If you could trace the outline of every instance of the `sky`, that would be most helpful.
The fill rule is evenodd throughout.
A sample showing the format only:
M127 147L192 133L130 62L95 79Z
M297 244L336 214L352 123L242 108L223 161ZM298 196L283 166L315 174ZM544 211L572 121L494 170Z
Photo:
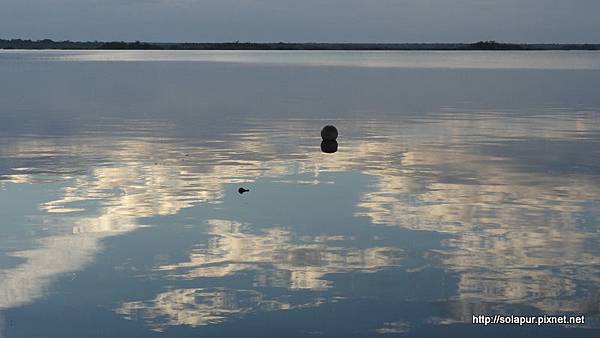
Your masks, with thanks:
M13 38L69 40L114 40L166 42L273 41L298 42L472 42L482 40L517 42L600 43L600 0L594 0L0 0L0 38Z

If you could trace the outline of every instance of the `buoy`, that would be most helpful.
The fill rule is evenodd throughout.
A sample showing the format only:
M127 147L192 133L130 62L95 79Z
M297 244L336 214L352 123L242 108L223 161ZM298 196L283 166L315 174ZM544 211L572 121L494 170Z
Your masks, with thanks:
M325 141L334 141L337 139L338 135L338 131L335 126L331 125L327 125L321 129L321 136L324 142Z
M243 194L243 193L251 191L248 189L246 189L242 187L241 186L238 190L239 194Z

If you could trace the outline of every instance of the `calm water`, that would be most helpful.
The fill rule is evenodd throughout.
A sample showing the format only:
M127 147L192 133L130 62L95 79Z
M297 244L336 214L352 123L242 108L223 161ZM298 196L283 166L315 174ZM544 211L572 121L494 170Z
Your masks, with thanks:
M477 52L123 52L0 51L0 337L231 337L516 336L599 336L600 325L600 52L481 53ZM471 324L472 314L586 314L585 326L480 326ZM339 152L330 155L320 152L320 128L331 122L340 129ZM252 190L242 196L236 191L241 185Z

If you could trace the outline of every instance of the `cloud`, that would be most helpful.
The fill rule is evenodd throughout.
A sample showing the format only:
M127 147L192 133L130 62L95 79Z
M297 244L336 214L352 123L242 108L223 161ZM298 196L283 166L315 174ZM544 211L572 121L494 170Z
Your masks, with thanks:
M0 29L6 37L21 37L90 40L202 41L358 41L407 42L424 41L437 42L472 41L484 39L531 42L600 42L600 24L593 15L600 10L600 2L588 0L561 1L557 0L425 0L380 0L374 1L354 0L302 1L280 0L97 0L40 0L34 1L4 0L0 6Z

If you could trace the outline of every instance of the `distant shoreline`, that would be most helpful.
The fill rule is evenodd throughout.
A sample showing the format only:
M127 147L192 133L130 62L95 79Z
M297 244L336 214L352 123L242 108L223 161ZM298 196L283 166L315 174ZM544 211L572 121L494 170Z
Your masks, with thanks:
M474 43L287 43L283 42L271 43L239 42L201 43L174 43L132 42L116 41L110 42L90 41L84 42L72 41L34 40L13 39L9 40L0 39L0 48L5 50L16 49L36 50L43 49L70 50L314 50L383 51L474 51L478 50L531 51L558 50L600 50L600 44L526 44L504 43L493 41L482 41Z

